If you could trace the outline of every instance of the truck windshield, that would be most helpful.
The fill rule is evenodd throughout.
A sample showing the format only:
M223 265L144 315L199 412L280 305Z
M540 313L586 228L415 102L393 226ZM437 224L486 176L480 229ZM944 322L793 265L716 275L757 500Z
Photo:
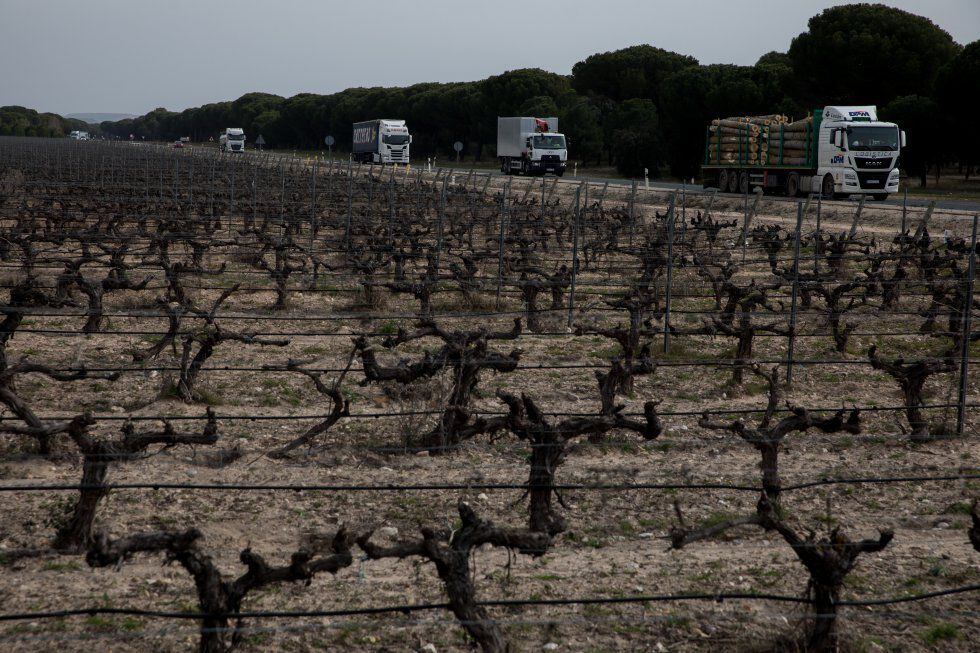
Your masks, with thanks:
M538 149L565 149L565 140L563 135L537 135L533 137L532 142L533 148Z
M393 134L388 134L383 137L383 143L390 145L403 145L409 142L409 135Z
M245 137L244 134L229 134L228 136L229 140L236 141L243 141Z
M894 127L855 127L847 129L848 141L848 146L851 151L897 151L899 146L898 130Z

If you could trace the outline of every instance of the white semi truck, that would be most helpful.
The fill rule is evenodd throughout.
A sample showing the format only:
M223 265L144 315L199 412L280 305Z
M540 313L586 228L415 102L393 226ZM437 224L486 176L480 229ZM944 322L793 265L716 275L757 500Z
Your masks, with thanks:
M550 172L560 177L564 173L567 163L567 143L564 135L558 132L558 119L554 117L540 119L532 117L498 117L497 153L501 170L504 174L543 175Z
M722 191L744 193L756 188L794 196L820 192L824 197L841 199L850 195L866 195L879 201L898 191L900 173L898 162L901 149L907 144L905 134L895 123L878 121L876 106L828 106L813 111L811 116L795 123L781 124L777 121L769 124L751 117L716 120L709 126L702 170L705 187L716 186Z
M352 155L354 160L367 163L396 164L408 164L410 160L410 146L412 139L405 120L387 119L376 119L353 124L353 140Z
M219 150L230 152L245 152L245 134L242 128L227 128L219 135Z

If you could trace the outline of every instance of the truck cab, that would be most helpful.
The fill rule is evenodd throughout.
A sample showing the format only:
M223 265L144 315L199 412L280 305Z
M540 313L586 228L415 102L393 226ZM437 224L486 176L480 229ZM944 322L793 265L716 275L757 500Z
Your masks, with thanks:
M534 174L544 174L550 171L558 176L562 175L566 166L567 154L566 140L564 134L553 132L544 132L535 134L526 138L525 145L526 149L524 155L527 167L525 171Z
M900 152L906 141L905 134L895 123L878 121L876 106L827 106L823 110L818 133L817 172L812 181L812 191L839 198L854 194L863 194L881 200L898 191L900 172L898 165Z
M245 149L245 135L243 129L239 128L226 128L219 137L219 150L222 151L243 153Z

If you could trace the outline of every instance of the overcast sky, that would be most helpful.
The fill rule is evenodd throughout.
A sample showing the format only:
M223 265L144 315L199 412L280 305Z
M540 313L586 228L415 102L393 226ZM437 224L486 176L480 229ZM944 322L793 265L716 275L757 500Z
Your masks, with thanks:
M0 0L0 105L16 104L61 114L77 112L115 112L141 114L161 105L172 110L235 98L248 91L263 91L288 96L301 92L329 93L353 86L407 85L415 82L476 80L514 68L537 67L564 74L587 55L644 43L691 55L704 63L753 64L763 52L787 49L792 38L806 28L807 19L841 0L425 0L264 0ZM884 0L887 4L929 17L962 45L980 38L980 0Z

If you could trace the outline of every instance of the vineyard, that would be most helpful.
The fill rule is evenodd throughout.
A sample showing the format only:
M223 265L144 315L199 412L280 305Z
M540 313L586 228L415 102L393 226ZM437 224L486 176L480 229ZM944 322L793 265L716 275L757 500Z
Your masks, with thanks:
M401 168L127 144L0 138L0 265L3 284L0 348L0 639L4 650L222 651L307 650L465 651L970 650L980 638L980 468L975 279L977 217L937 209L683 191Z

